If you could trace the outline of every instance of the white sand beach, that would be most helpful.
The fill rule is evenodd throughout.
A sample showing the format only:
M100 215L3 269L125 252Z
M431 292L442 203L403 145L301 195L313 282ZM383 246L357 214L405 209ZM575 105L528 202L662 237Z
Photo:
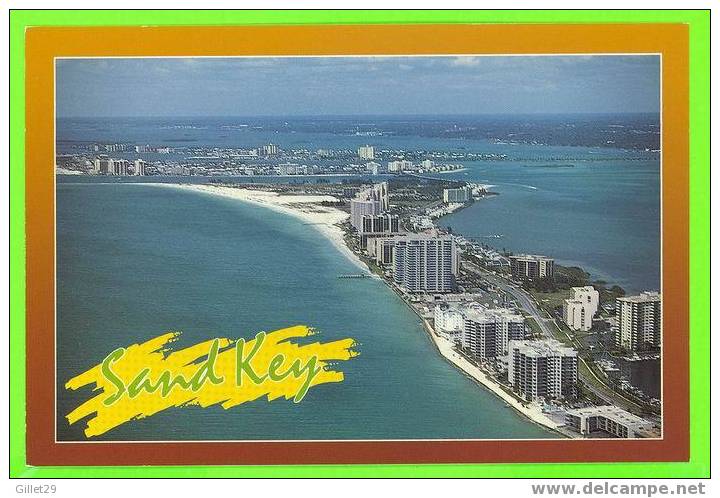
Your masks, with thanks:
M331 241L334 247L346 257L364 273L370 273L368 267L345 244L343 231L339 225L348 220L349 214L333 207L320 205L322 201L337 202L336 197L325 195L283 195L275 192L216 185L147 183L142 185L154 185L206 193L225 197L271 209L297 218L314 228Z
M435 344L440 354L462 371L491 391L513 408L534 422L541 425L565 433L561 429L562 426L543 413L541 408L537 404L525 403L520 402L513 396L504 391L499 385L480 369L454 350L452 342L444 337L439 336L429 324L427 320L423 320L424 324L429 335Z
M329 240L334 246L364 273L370 273L368 268L345 243L343 230L338 226L349 218L349 214L333 207L320 205L324 201L334 202L338 200L334 196L280 194L275 192L215 185L146 183L142 185L152 185L187 190L221 196L265 207L297 218L316 229ZM479 368L454 350L452 342L437 334L427 320L423 319L424 326L438 349L439 353L459 369L501 398L505 403L536 423L554 430L564 433L562 426L543 413L540 407L536 404L521 402L501 388L502 387Z

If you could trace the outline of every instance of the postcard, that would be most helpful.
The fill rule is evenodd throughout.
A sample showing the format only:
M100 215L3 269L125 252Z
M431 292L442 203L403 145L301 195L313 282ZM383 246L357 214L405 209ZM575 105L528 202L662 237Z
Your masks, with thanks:
M678 462L691 460L689 302L689 27L681 23L599 24L474 24L398 25L29 27L26 32L25 238L26 242L27 465L40 466L388 464Z

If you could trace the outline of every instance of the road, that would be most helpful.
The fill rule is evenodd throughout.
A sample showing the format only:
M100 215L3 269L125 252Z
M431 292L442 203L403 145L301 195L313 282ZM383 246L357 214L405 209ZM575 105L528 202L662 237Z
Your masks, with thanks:
M472 272L480 276L505 292L513 296L521 307L536 321L542 332L542 334L552 339L553 335L545 320L542 316L541 312L526 292L510 285L502 278L486 271L482 270L476 265L466 261L462 261L463 268Z
M509 284L505 279L480 268L467 260L462 262L463 269L474 273L515 298L518 304L533 318L540 328L544 336L548 338L555 338L546 319L536 304L525 291ZM626 409L632 408L636 411L641 409L640 406L615 392L595 375L584 359L579 358L580 362L584 363L590 375L578 371L580 380L588 390L607 403L620 406ZM603 389L597 386L598 383L606 387ZM557 327L553 322L552 327ZM571 337L567 337L573 342Z

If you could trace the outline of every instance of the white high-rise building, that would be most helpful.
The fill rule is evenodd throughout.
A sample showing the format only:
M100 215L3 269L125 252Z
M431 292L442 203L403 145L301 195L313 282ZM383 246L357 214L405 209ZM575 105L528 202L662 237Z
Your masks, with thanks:
M383 182L359 192L350 202L350 221L352 226L357 230L361 230L363 216L372 215L379 215L385 213L389 208L389 191L387 182Z
M624 297L616 299L616 345L629 351L639 351L659 348L661 344L661 325L662 321L661 306L661 295L656 292L644 292L638 295Z
M374 147L369 145L367 145L359 147L358 151L358 155L361 159L372 160L374 159Z
M511 310L503 308L487 309L473 308L464 311L464 325L461 344L463 349L467 350L475 357L479 359L494 358L508 354L508 344L510 340L522 340L525 336L525 329L524 318L519 314Z
M597 312L599 304L599 293L591 286L573 287L572 290L574 294L574 298L565 300L563 306L563 319L571 330L589 331L592 327L592 321L594 316Z
M453 203L465 203L470 201L472 197L472 191L469 186L465 186L460 188L446 189L443 190L443 199L444 203L448 204Z
M129 161L124 159L112 159L105 157L98 157L94 162L93 173L100 174L120 176L124 176L128 174Z
M577 395L578 364L577 351L555 340L523 340L519 341L511 340L508 346L509 353L508 364L508 379L514 390L529 400L571 397Z
M388 162L388 172L397 173L408 170L412 170L413 164L411 161L403 160L398 161L394 161Z
M381 173L382 171L382 166L380 163L374 162L369 162L365 164L365 167L368 172L373 175L377 175Z
M409 292L452 292L455 287L455 276L457 275L458 263L457 249L453 237L449 235L436 235L413 234L394 238L393 261L393 280L401 287Z
M352 226L358 230L362 229L362 219L366 216L375 216L383 214L382 204L379 200L369 199L357 199L351 199L350 204L350 219Z
M271 143L270 144L264 145L261 150L263 155L266 156L276 155L278 152L278 147Z
M146 171L147 163L144 161L140 159L136 159L134 162L134 175L137 176L144 176L146 175Z
M109 169L109 164L110 160L106 157L97 157L94 159L92 172L95 174L107 174Z
M375 259L376 264L380 266L387 266L392 265L394 253L394 245L397 237L391 234L378 237L368 238L366 245L366 250L369 256Z

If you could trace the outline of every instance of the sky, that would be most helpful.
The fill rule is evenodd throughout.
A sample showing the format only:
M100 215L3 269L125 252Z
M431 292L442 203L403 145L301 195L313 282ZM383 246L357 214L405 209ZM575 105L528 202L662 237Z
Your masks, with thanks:
M659 112L660 62L659 56L554 56L364 57L148 58L60 59L56 61L57 117L237 116L497 114Z

